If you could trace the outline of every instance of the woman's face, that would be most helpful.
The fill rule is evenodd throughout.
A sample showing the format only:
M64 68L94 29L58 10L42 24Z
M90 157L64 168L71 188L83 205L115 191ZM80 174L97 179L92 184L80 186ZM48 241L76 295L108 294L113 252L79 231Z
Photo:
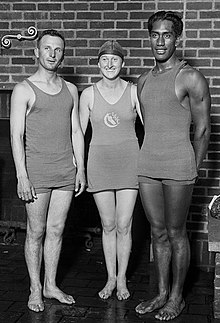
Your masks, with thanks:
M98 65L103 76L107 78L108 79L113 79L117 78L120 73L121 69L124 65L124 63L121 57L117 55L111 54L105 54L101 56L99 60Z

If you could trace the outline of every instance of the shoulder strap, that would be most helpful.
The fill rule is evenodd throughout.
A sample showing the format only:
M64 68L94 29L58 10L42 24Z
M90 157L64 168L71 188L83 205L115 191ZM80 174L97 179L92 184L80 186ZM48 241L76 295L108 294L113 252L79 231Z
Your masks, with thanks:
M28 78L25 78L25 80L30 87L34 90L37 88Z

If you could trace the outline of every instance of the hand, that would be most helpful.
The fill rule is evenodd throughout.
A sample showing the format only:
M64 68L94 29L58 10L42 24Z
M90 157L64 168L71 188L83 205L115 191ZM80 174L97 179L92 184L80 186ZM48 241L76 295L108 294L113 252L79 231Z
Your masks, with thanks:
M30 181L27 177L20 177L19 179L18 177L17 191L18 197L23 200L23 201L28 202L32 201L37 198L37 196L34 187Z
M75 188L75 197L79 196L85 189L86 185L85 175L84 171L77 171L76 177Z

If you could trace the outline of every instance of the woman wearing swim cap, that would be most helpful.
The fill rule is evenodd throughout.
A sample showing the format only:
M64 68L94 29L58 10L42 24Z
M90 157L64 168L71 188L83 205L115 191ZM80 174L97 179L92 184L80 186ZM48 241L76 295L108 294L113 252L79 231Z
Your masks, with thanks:
M83 132L85 133L89 120L91 121L92 129L92 136L89 149L87 172L88 187L87 191L92 193L100 215L103 229L102 238L103 247L107 270L108 278L105 286L99 293L100 298L107 299L111 296L115 287L118 300L126 300L130 295L126 282L126 273L131 247L131 234L132 216L138 190L137 166L137 162L139 147L135 131L135 121L138 112L141 119L140 109L137 97L137 93L135 85L122 79L120 75L121 70L124 65L124 50L117 41L112 40L104 43L101 47L98 54L98 64L102 77L98 82L84 90L81 95L80 102L80 119Z

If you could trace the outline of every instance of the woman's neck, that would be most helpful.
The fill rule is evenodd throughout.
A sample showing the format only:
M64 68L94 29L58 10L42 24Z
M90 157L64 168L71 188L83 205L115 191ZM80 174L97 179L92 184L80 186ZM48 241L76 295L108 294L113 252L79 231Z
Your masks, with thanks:
M111 80L105 79L103 78L101 79L99 85L100 83L100 87L111 89L115 89L116 88L121 87L124 81L119 77L117 79Z

